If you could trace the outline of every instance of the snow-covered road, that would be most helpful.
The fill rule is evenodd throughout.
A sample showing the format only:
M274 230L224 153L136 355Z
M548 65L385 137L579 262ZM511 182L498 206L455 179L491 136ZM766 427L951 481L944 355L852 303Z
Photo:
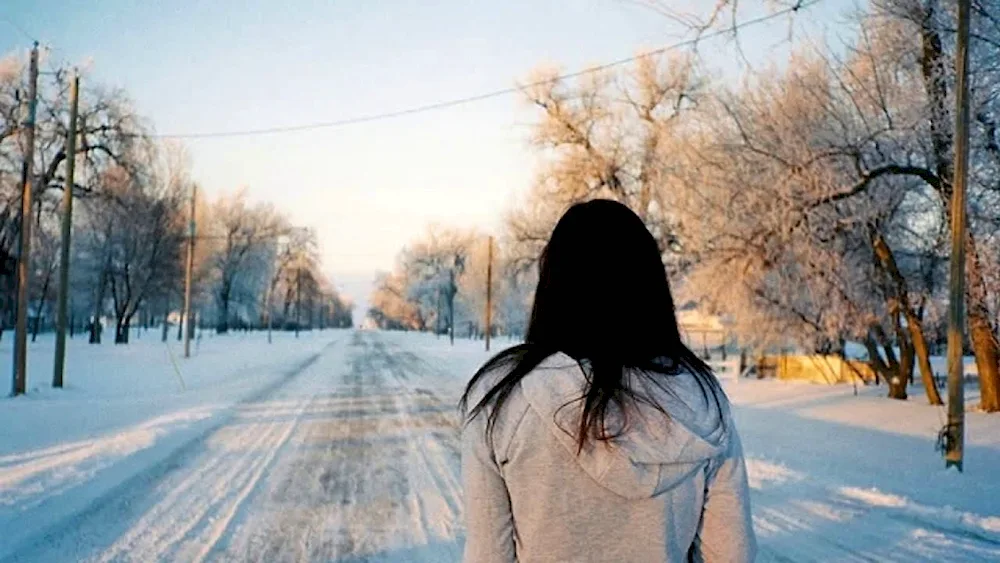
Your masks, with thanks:
M0 545L0 561L226 561L459 562L464 538L456 402L463 384L485 355L474 342L460 342L453 348L429 335L362 332L334 332L286 357L286 367L233 405L217 410L189 406L87 441L15 449L0 458L0 520L6 526L36 527L15 544ZM850 388L747 381L727 384L746 448L761 561L995 561L1000 559L1000 489L994 470L1000 466L1000 418L970 414L967 474L945 473L932 448L938 412L917 402L886 401L875 388L855 396ZM18 518L18 514L35 515L80 496L85 489L102 491L78 509L48 520ZM94 484L125 474L114 469L148 450L168 453L106 488ZM177 443L169 451L158 447L167 435Z
M210 560L299 561L453 561L459 559L462 519L455 400L453 383L440 394L439 385L447 376L412 352L396 349L373 332L345 335L278 383L239 405L232 417L193 440L170 459L126 483L86 511L63 522L12 556L15 561L201 561Z

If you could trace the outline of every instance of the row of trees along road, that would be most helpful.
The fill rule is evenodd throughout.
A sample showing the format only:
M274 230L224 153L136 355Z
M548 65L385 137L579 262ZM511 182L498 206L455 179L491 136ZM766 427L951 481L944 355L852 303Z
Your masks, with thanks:
M91 343L102 342L102 320L108 319L115 343L127 343L137 324L147 328L159 324L165 340L172 322L180 334L178 314L183 304L184 266L193 185L188 157L182 145L155 139L147 122L136 113L125 92L84 82L80 95L76 178L73 186L65 185L70 73L61 67L40 75L34 164L34 192L29 324L33 336L53 327L59 256L59 202L65 189L72 189L77 202L74 215L69 298L70 334L88 330ZM195 203L197 227L192 307L199 325L213 327L219 332L274 324L278 328L349 326L352 306L335 291L319 260L315 236L266 203L252 203L242 190L210 200L201 194ZM20 170L24 152L19 127L24 117L27 76L26 56L14 52L0 59L0 335L14 323L17 247L20 230Z
M572 203L598 197L615 198L637 211L654 233L682 299L731 318L740 343L758 349L793 346L818 353L843 353L848 342L864 343L874 368L889 384L889 397L906 399L906 382L920 376L929 402L941 405L929 358L946 347L948 240L953 169L955 4L937 0L876 0L853 16L851 40L845 45L798 45L786 67L755 71L737 88L711 80L692 52L642 56L632 65L560 80L556 69L541 69L528 79L522 94L539 116L530 140L544 159L529 195L509 212L498 260L499 324L515 334L523 329L535 261L557 218ZM1000 295L1000 4L977 2L972 24L971 65L972 128L967 253L968 348L978 367L983 411L1000 411L997 326ZM441 296L456 300L456 325L484 318L477 306L486 284L460 282L486 269L471 268L467 257L482 245L482 235L438 229L402 252L395 270L383 276L373 297L371 316L387 328L428 329L441 326ZM735 2L720 2L704 29L720 24Z
M425 235L401 251L394 270L378 274L367 317L380 328L392 330L426 330L473 338L482 337L486 334L485 315L488 283L487 272L491 254L489 236L478 231L449 228L436 225L429 227ZM494 244L492 251L492 309L491 334L523 335L526 325L526 311L531 285L530 272L520 270L510 258L507 247Z

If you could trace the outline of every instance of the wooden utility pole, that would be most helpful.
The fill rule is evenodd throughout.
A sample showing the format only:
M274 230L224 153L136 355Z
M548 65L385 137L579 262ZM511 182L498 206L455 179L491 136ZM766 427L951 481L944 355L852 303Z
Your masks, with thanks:
M56 336L53 381L53 387L59 388L63 387L65 362L66 334L67 329L70 257L72 226L73 198L75 175L79 85L79 75L74 73L70 93L70 107L69 128L67 132L66 177L62 202L59 290L57 301Z
M436 338L440 339L442 329L443 311L442 313L443 305L443 288L439 286L438 288L437 303L437 312L435 322L436 327L435 328Z
M273 280L269 280L269 283L265 298L265 308L266 320L267 340L268 344L272 344L272 324L271 303L274 284Z
M485 324L485 350L490 351L491 336L492 328L492 276L493 254L493 235L488 238L488 253L487 276L486 299Z
M296 273L296 295L295 318L295 337L298 338L300 333L301 311L301 266L297 266Z
M454 322L454 300L456 291L455 282L455 271L453 266L449 271L448 303L449 313L449 329L450 344L454 346L454 335L455 331Z
M196 208L197 188L197 184L192 184L190 203L190 212L188 234L185 279L184 304L181 323L183 327L184 339L184 358L190 358L191 323L190 316L195 246L196 232Z
M22 202L18 263L17 301L13 375L13 395L26 393L27 317L28 307L30 264L31 225L33 206L32 186L33 182L33 165L35 138L35 126L37 107L38 53L38 43L35 41L30 56L29 73L28 114L22 128L25 134L24 161L22 165L21 188Z
M956 122L954 134L955 161L951 210L952 245L950 275L948 350L948 422L945 452L946 468L955 466L960 473L963 469L964 432L964 383L963 336L965 321L965 254L966 232L966 189L969 149L968 50L971 0L958 0L958 28L956 62Z

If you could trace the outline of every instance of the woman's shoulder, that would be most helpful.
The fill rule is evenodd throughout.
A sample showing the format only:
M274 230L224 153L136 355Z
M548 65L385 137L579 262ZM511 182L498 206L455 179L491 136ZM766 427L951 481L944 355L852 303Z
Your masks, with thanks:
M513 373L526 367L530 367L529 371L520 373L512 383L518 383L540 371L548 371L563 365L576 365L575 361L565 354L557 352L551 353L544 352L527 344L521 344L506 349L498 353L485 362L475 373L467 386L466 392L470 406L478 403L492 389L503 382Z
M538 406L539 402L552 403L573 393L579 393L585 381L582 370L576 361L564 353L551 353L540 359L528 357L533 352L522 345L502 352L486 363L477 373L468 386L466 393L466 416L483 414L489 416L497 406L496 393L490 393L499 387L508 389L497 413L497 421L509 419L520 419L531 406ZM511 374L523 367L531 367L528 371L510 379ZM522 366L520 362L528 360L534 365Z

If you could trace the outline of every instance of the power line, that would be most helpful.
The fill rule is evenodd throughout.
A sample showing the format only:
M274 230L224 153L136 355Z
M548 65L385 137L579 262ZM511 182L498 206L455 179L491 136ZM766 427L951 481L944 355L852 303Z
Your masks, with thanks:
M680 48L696 46L701 42L725 35L733 34L744 28L764 23L808 8L823 0L800 1L788 8L762 16L737 23L719 30L700 34L694 38L667 45L641 54L616 60L596 66L519 86L503 88L471 96L416 106L400 110L377 113L330 121L316 122L305 124L253 129L195 133L154 134L149 136L155 138L190 139L240 137L297 132L354 125L384 120L459 106L517 93L524 89L575 78L599 72L631 63L645 57L660 55Z
M49 43L43 41L12 19L7 16L0 14L0 21L8 24L30 41L38 44L44 50L46 54L50 55L54 53L61 52L65 54L64 50ZM42 71L39 75L49 75L54 73L51 71Z
M11 19L3 15L0 15L0 20L7 23L24 36L31 41L38 41L38 39L27 31L26 29Z

